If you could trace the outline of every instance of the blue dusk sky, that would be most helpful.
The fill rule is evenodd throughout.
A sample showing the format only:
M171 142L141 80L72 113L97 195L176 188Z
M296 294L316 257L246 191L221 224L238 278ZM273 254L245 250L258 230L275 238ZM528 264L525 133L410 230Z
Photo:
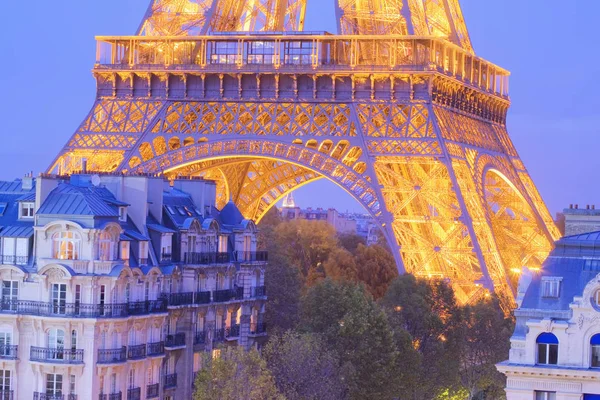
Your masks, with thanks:
M463 11L477 54L511 71L511 91L512 105L509 115L509 131L518 150L552 214L571 204L600 204L600 187L596 178L600 167L600 127L599 99L600 55L597 36L597 17L600 13L600 2L595 0L461 0ZM57 1L33 0L28 2L6 1L2 7L3 20L0 26L0 139L0 180L11 180L30 171L43 172L89 111L94 100L95 83L90 72L95 58L94 35L125 35L134 34L150 0L63 0ZM299 189L294 196L300 206L336 207L340 210L361 211L361 206L342 190L324 180ZM334 0L308 0L306 30L326 30L335 32Z

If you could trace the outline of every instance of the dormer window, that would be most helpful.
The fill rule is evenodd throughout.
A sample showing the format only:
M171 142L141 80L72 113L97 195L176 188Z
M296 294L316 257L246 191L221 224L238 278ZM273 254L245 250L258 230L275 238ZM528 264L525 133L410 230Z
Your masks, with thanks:
M127 220L127 207L123 206L119 207L119 221L124 222L128 221Z
M0 203L0 216L3 216L8 204L4 202Z
M547 298L558 298L560 294L560 286L562 278L560 277L542 277L542 297Z
M32 219L34 216L34 212L35 204L32 202L24 202L20 203L19 213L19 217L22 219Z

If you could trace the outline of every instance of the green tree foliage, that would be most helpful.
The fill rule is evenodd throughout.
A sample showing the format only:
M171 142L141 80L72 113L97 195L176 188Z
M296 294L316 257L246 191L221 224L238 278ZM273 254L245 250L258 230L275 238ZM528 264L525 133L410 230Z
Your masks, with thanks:
M370 295L365 292L362 286L347 282L335 282L330 279L326 279L308 290L302 301L301 308L301 325L305 330L322 335L328 347L335 350L340 358L342 371L347 387L350 399L391 399L397 394L399 373L397 363L399 355L389 323L385 314L374 301Z
M263 352L265 358L275 378L278 389L284 394L287 400L341 400L345 397L344 388L339 369L339 362L335 353L327 348L324 342L316 335L308 333L301 334L289 331L282 335L271 337Z
M505 376L495 369L495 364L508 358L510 343L510 337L514 328L513 321L505 317L496 298L488 298L470 306L466 306L464 313L464 332L463 337L460 376L462 385L468 393L467 399L474 399L484 394L486 398L500 399L504 398Z
M271 246L275 243L275 230L278 225L283 222L283 220L280 215L277 207L271 207L265 214L261 220L258 225L259 231L257 237L257 247L260 249L271 250Z
M265 276L265 285L268 298L265 314L265 321L271 334L282 332L295 328L299 317L299 307L303 280L297 268L289 263L281 257L274 256L270 256L270 260L266 267Z
M337 235L340 246L349 252L353 254L355 253L357 249L359 244L366 245L366 241L363 237L356 234L350 233L341 233Z
M194 400L285 400L285 397L278 392L272 375L264 361L256 350L246 351L239 347L232 349L219 358L213 359L205 356L205 364L196 377L195 383Z
M393 281L382 300L382 304L386 310L394 331L404 331L408 333L414 349L419 353L420 364L414 365L412 379L413 384L406 392L406 399L424 400L437 398L443 391L456 389L460 386L459 379L461 340L462 329L461 309L456 303L452 289L446 282L417 279L411 275L404 275ZM405 341L404 333L394 336L400 338Z

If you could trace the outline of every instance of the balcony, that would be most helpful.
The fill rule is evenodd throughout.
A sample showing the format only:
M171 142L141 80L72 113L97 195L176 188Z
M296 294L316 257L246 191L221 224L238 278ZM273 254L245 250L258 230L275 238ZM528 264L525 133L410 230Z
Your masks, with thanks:
M18 355L18 346L16 345L0 345L0 359L9 360L16 360ZM1 396L0 400L2 400Z
M13 390L0 390L0 400L13 400Z
M137 388L131 388L127 390L127 400L141 400L141 388L139 387L135 387Z
M37 347L32 346L30 350L30 361L63 364L83 364L83 358L84 350L82 349L47 348Z
M252 252L248 251L234 251L234 262L243 263L263 263L268 261L268 251L256 251Z
M170 253L162 253L161 256L161 260L160 258L161 263L165 263L172 262L173 258L172 254Z
M176 374L171 374L165 375L164 384L164 388L166 389L175 388L177 385L177 374L175 373Z
M206 339L206 335L205 331L199 331L201 332L196 332L194 336L194 345L203 344L204 344Z
M11 265L28 265L29 263L29 256L4 255L0 255L0 264Z
M225 338L225 328L221 328L219 329L215 329L214 333L213 342L223 342Z
M122 400L122 392L116 392L118 393L108 394L100 394L99 396L99 400Z
M45 302L25 300L11 300L3 299L0 303L0 313L9 314L15 314L39 316L79 318L120 318L127 317L131 315L140 315L167 312L166 303L162 300L115 304L92 304L57 302Z
M198 305L203 304L209 304L211 301L211 292L209 291L202 291L204 292L199 292L195 293L194 303Z
M157 383L153 384L147 385L146 394L146 398L149 399L154 398L158 398L159 396L159 383Z
M133 345L128 347L127 358L130 360L137 360L146 358L146 351L147 347L144 343L140 345Z
M159 341L161 342L148 343L147 346L147 355L150 356L157 356L164 355L165 353L165 346L163 341Z
M267 333L266 330L266 323L262 322L258 322L260 323L251 323L250 326L250 335L262 335Z
M251 288L251 296L254 297L265 297L266 295L266 287L264 286L256 286Z
M73 394L64 395L62 394L51 394L35 392L33 394L33 400L77 400L77 395Z
M234 339L239 337L240 333L240 326L239 324L235 324L225 328L225 332L224 333L226 338L229 339Z
M243 299L243 287L238 287L234 289L217 290L213 292L213 302L225 302L233 300L239 300Z
M165 343L165 349L170 350L185 347L185 334L184 332L180 332L173 335L167 335L167 337Z
M109 364L122 363L127 360L127 348L124 346L119 349L102 349L98 350L98 358L97 363L102 364Z
M197 265L224 264L231 263L231 258L229 254L225 252L221 253L217 252L189 252L184 255L184 264Z

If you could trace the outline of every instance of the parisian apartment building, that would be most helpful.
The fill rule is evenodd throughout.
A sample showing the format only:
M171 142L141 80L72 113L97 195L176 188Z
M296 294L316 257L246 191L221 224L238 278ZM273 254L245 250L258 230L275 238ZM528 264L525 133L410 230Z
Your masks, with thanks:
M232 346L260 347L265 340L266 328L263 319L265 303L264 275L267 254L257 250L257 228L253 221L244 218L232 201L219 210L215 205L215 182L201 179L180 179L169 182L160 177L79 174L64 177L44 175L0 183L0 276L2 291L0 306L0 400L87 400L192 399L194 377L206 357L217 357Z
M506 392L508 400L600 400L600 231L567 236L560 239L539 271L525 271L520 282L518 300L519 307L515 311L516 327L512 336L509 359L496 366L507 378Z

